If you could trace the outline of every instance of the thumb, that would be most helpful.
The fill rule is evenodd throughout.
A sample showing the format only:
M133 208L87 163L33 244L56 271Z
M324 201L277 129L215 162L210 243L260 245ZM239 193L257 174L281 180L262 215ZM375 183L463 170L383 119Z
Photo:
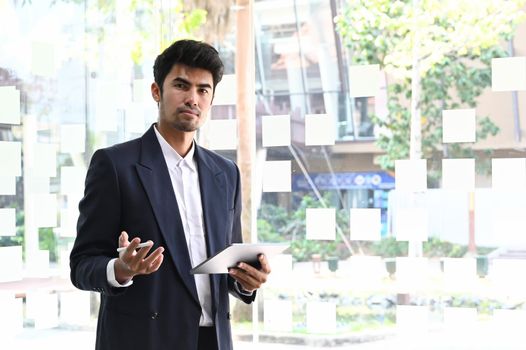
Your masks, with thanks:
M127 235L126 231L122 231L119 237L119 245L120 247L124 247L128 245L129 244L128 239L128 233Z

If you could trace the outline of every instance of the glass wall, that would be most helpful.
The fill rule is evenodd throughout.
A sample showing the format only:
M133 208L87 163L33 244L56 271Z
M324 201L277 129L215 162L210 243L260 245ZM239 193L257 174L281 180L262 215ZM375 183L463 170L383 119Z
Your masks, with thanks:
M526 259L526 240L523 235L526 186L526 145L521 127L526 121L526 29L524 1L471 1L421 2L310 0L255 0L253 5L256 134L252 184L253 226L258 241L290 243L288 254L271 257L272 274L251 308L232 301L235 348L299 348L406 349L521 349L520 328L526 319L522 273ZM200 10L191 10L178 1L0 1L0 117L0 310L0 333L7 338L8 349L52 348L75 341L81 348L92 349L99 301L96 293L77 291L69 282L69 252L76 233L77 209L89 160L95 150L140 136L156 119L157 111L149 93L154 57L171 41L206 29ZM212 38L226 64L225 75L216 92L211 118L198 135L199 143L235 161L239 150L238 122L246 116L236 116L236 29L235 21L222 38Z

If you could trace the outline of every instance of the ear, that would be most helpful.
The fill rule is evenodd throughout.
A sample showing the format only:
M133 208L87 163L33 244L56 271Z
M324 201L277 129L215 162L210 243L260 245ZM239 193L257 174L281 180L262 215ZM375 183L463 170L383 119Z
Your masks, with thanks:
M161 98L161 94L160 89L157 83L155 82L154 81L151 85L151 93L154 100L158 103L160 102Z

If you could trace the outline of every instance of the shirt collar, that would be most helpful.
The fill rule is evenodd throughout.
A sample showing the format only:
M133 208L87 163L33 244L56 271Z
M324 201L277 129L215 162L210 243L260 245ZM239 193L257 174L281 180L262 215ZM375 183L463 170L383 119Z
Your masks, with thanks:
M167 164L168 168L172 168L186 164L192 171L196 171L196 164L194 159L195 149L195 140L193 141L190 149L184 158L179 155L164 138L157 129L157 125L155 125L154 130L161 148L162 152Z

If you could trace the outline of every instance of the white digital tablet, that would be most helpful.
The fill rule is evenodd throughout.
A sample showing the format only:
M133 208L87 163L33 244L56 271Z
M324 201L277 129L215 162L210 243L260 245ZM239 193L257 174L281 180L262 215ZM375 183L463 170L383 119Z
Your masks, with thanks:
M258 255L264 254L268 257L282 253L289 247L289 243L235 243L228 246L213 256L207 259L193 268L190 272L192 274L227 274L230 267L234 267L240 262L244 262L256 266L259 264Z

